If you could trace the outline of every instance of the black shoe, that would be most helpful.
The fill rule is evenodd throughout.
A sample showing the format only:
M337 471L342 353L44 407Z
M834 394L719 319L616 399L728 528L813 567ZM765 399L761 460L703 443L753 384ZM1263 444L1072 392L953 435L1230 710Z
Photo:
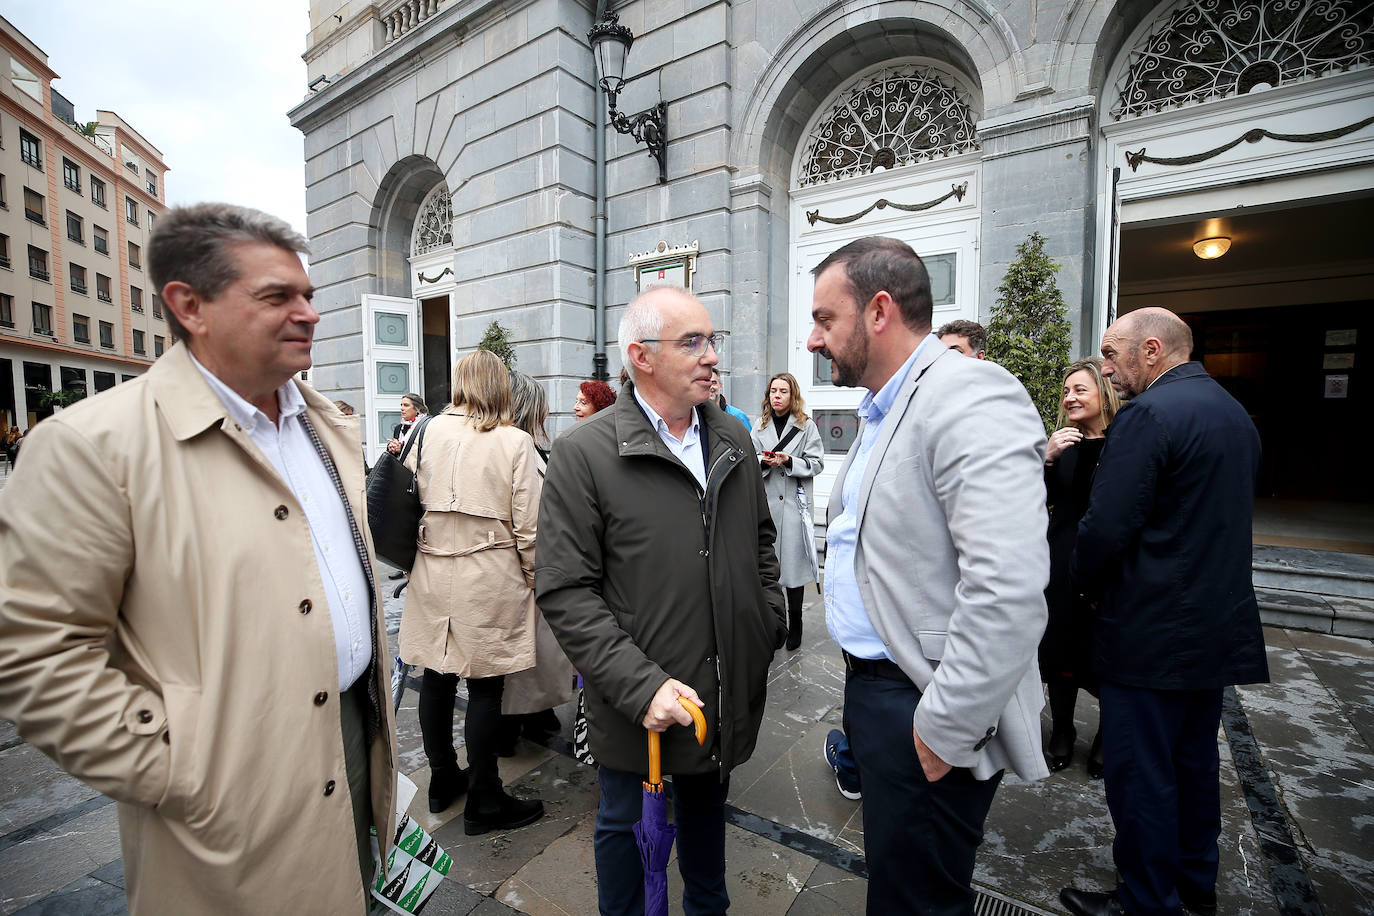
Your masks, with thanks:
M405 578L407 576L406 572L401 570L397 570L389 575L389 579L393 580L397 580Z
M1127 911L1113 893L1087 891L1067 886L1060 891L1059 899L1068 911L1075 916L1127 916Z
M802 633L799 626L796 630L790 631L785 643L785 647L787 651L794 651L798 650L801 644Z
M428 794L429 812L437 814L447 809L468 790L469 778L466 771L455 766L450 768L432 769Z
M1101 732L1099 731L1093 740L1086 766L1088 778L1095 780L1102 779L1104 775L1104 765L1102 751Z
M527 715L522 719L522 732L524 736L538 741L549 734L559 734L562 729L561 723L553 709L548 709Z
M1217 900L1215 889L1205 891L1191 886L1180 883L1177 888L1182 906L1188 911L1199 916L1214 916L1217 912Z
M1048 764L1050 772L1060 772L1069 766L1072 760L1074 744L1076 740L1076 730L1071 728L1066 735L1060 732L1052 732L1049 744L1049 760Z
M506 794L502 792L495 807L484 811L471 804L471 799L464 815L464 833L469 836L481 835L494 830L509 830L525 826L534 822L544 815L544 806L539 799L521 799Z

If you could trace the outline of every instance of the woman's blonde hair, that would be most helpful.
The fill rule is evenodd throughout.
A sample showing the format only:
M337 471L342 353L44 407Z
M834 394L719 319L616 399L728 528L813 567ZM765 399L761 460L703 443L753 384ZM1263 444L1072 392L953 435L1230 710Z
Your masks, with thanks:
M766 429L772 419L773 414L769 392L774 381L783 380L788 384L791 396L790 412L798 426L804 425L808 419L808 415L804 412L804 401L800 393L798 382L792 374L785 372L779 372L770 377L765 387L761 408L761 414L759 422L759 430Z
M500 359L489 351L478 350L461 357L454 368L452 406L463 410L471 424L481 431L489 431L500 425L510 425L512 421L512 391L509 372Z
M1095 355L1074 362L1064 372L1061 384L1067 383L1068 378L1077 372L1086 370L1091 374L1098 388L1104 430L1110 424L1121 405L1119 397L1108 379L1101 374L1103 360ZM1069 422L1061 397L1056 427L1061 428L1068 424L1078 428L1076 423Z

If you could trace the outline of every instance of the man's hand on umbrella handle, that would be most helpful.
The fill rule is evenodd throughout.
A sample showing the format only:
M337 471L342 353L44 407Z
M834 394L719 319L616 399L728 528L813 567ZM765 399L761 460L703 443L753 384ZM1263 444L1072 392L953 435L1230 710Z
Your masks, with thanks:
M672 725L677 724L688 726L693 725L693 719L679 702L678 697L684 697L699 707L705 706L693 688L673 678L669 678L660 687L651 701L642 723L643 727L651 731L662 732Z
M922 740L913 727L912 733L916 751L926 779L930 782L937 782L953 768L932 751Z

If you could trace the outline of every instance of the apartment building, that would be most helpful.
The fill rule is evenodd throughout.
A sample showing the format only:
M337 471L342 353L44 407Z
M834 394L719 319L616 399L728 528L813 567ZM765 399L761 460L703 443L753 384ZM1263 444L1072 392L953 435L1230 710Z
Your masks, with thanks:
M74 105L51 85L58 75L49 65L47 55L0 16L0 430L14 424L25 430L69 401L108 388L141 374L172 343L161 303L146 272L146 242L165 203L165 165L158 149L112 111L96 110L94 120L78 122Z

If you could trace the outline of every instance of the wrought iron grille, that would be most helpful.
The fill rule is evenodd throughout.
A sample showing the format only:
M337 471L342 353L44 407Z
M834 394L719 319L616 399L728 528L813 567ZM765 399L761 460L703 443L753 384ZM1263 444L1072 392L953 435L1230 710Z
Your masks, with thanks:
M452 245L452 217L450 193L446 185L440 184L433 189L422 203L417 216L412 238L411 252L413 256L422 255L441 248Z
M975 134L976 115L966 95L931 68L913 65L882 69L841 94L830 113L817 124L808 141L799 176L800 187L868 173L878 168L894 168L979 149Z
M1188 0L1179 4L1131 53L1130 63L1118 87L1118 99L1111 112L1114 120L1312 79L1374 63L1374 3L1361 0Z

